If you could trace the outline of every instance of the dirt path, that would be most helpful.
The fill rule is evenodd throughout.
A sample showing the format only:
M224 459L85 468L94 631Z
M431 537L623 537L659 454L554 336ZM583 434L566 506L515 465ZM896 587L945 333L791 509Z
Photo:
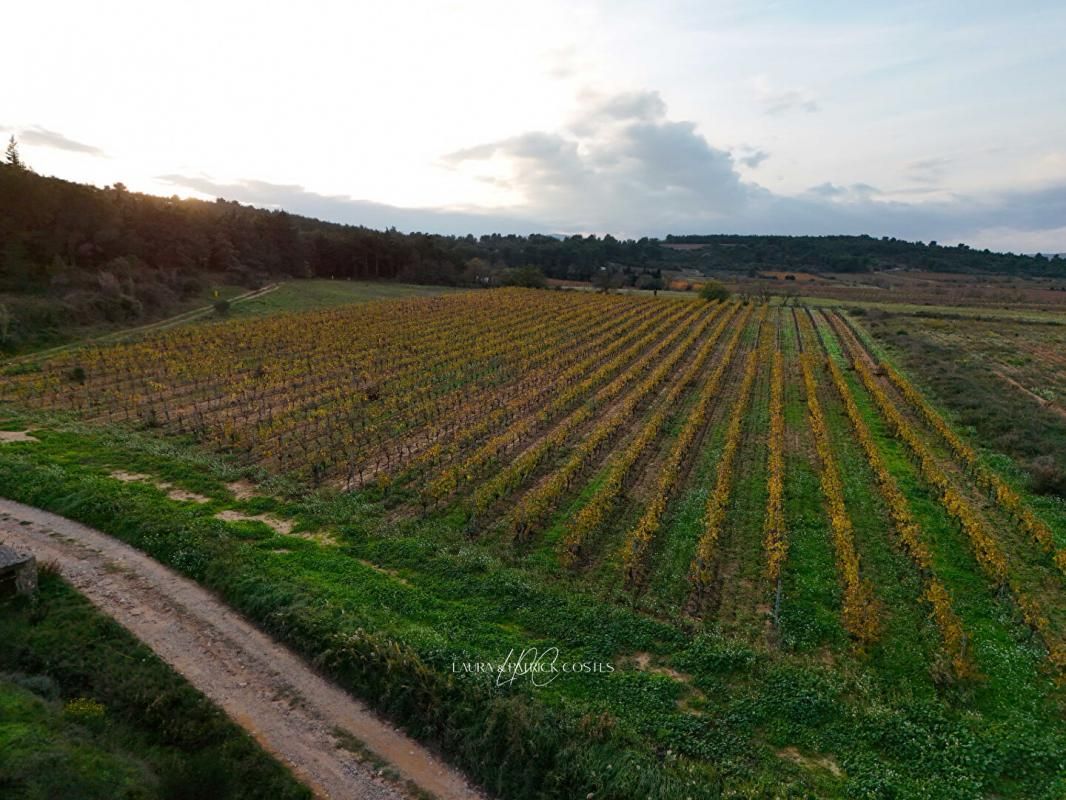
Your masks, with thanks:
M1040 406L1066 419L1066 408L1050 400L1044 398L1029 389L1002 371L992 368L992 373L1004 381L1009 385L1024 395L1033 400Z
M206 590L118 540L71 520L11 501L0 499L0 541L33 552L39 561L57 564L63 576L105 613L124 626L253 735L262 746L290 768L319 797L334 800L398 800L412 796L404 781L442 800L485 800L464 777L404 734L376 717L368 708L314 672L302 660L258 630ZM355 738L402 779L392 782L381 776L377 767L344 748L336 732Z
M115 331L48 349L32 352L10 359L6 364L15 364L49 358L66 351L92 344L115 343L134 335L141 335L191 321L216 311L213 304L192 309L170 317L140 326ZM279 282L249 291L229 299L231 306L252 299L257 299L280 288L283 284Z

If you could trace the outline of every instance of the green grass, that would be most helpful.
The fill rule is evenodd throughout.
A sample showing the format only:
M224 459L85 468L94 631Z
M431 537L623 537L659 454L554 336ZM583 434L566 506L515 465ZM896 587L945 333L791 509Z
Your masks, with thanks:
M86 800L129 800L158 796L152 791L153 777L142 763L128 753L114 750L98 742L94 731L66 717L61 703L48 701L0 674L0 789L7 800L51 800L55 798L77 797ZM38 679L35 685L51 689L51 685ZM35 684L22 676L17 676L20 683Z
M122 325L106 323L66 328L39 337L21 347L15 355L19 361L33 361L93 342L105 344L119 342L150 335L155 332L188 324L209 324L236 317L247 318L283 313L292 313L359 304L384 299L436 296L463 290L444 286L425 286L399 283L316 279L293 279L283 282L277 289L253 298L238 300L239 296L251 292L248 288L225 284L213 284L170 308L165 318L136 325ZM222 299L232 303L228 311L219 314L212 305ZM18 302L32 302L36 299L19 297ZM40 299L37 304L47 305L55 301Z
M200 797L285 800L310 797L310 793L218 709L118 625L101 614L57 576L44 571L37 596L0 602L0 785L0 794L12 800L146 798L165 800ZM77 710L84 699L92 700L87 713Z
M839 649L845 646L847 638L840 621L841 593L836 572L835 557L819 481L817 458L807 425L807 407L802 387L796 375L787 377L784 404L786 438L795 437L799 447L786 447L784 490L783 501L789 547L788 558L783 566L779 634L783 647L801 652L826 647Z
M563 523L602 481L602 467L592 471L538 539L517 553L504 536L469 537L464 516L451 507L425 516L396 515L405 494L315 492L199 450L184 441L42 417L0 414L14 428L37 426L40 442L0 446L0 494L65 514L115 535L204 584L415 736L437 746L485 787L504 798L582 797L613 798L757 797L1058 798L1066 792L1062 692L1044 671L1040 649L983 579L962 537L921 482L849 372L856 401L929 538L937 574L952 591L983 679L963 686L941 679L915 573L893 540L869 473L827 386L823 402L842 466L863 566L888 610L886 639L864 654L852 647L839 622L839 585L798 372L791 361L786 394L786 517L791 549L784 569L781 624L772 646L748 629L726 636L715 624L679 615L684 574L725 425L715 423L696 455L692 474L667 515L662 548L655 554L651 601L639 603L614 588L609 562L575 573L558 569L553 552ZM509 650L558 646L562 661L611 663L610 673L564 675L542 688L521 680L506 686L452 671L456 662L503 659ZM213 516L221 507L293 517L301 530L330 533L337 545L275 535L256 525L220 522ZM116 468L147 473L210 497L206 505L176 503L150 485L125 484L107 477ZM741 482L748 525L760 518L764 448L744 446L741 456L759 460ZM237 503L224 484L244 474L264 482L273 497ZM607 557L634 509L627 505L595 544ZM634 666L638 652L683 674L678 678ZM754 436L765 423L762 403L748 433ZM659 443L660 452L671 443L680 414ZM794 332L785 326L786 354L794 348ZM754 538L743 559L754 568Z
M425 286L387 282L375 282L317 279L287 281L271 293L236 304L227 313L227 317L248 317L323 309L387 299L435 296L462 290L440 286Z
M790 647L778 655L688 624L657 620L597 597L597 588L565 579L546 580L534 566L508 565L488 544L470 543L448 517L386 524L376 503L358 496L310 495L272 503L275 512L294 514L307 528L331 528L343 544L332 548L292 538L247 539L240 527L212 519L213 510L228 504L224 483L234 472L223 461L172 445L164 453L150 436L102 433L73 426L42 431L39 444L9 445L0 450L0 493L66 514L115 534L217 590L234 606L311 658L335 678L420 737L435 742L490 789L505 797L558 796L566 788L603 797L716 797L721 789L747 796L772 796L776 790L823 797L892 791L901 797L971 797L974 785L1027 797L1054 797L1054 760L1065 744L1033 656L1018 678L1028 681L1023 708L1007 713L1002 700L1011 683L987 691L996 701L978 712L949 698L900 696L876 667L852 656L844 644L834 606L836 586L832 549L825 530L816 475L806 464L791 473L788 510L794 550L786 571L783 634ZM602 660L618 666L610 675L565 677L540 690L520 682L504 689L450 673L454 661L496 658L530 645L558 645L565 660ZM218 500L205 507L174 503L153 487L124 484L106 477L108 465L128 458L146 472L171 462L168 479L199 477L195 488ZM689 690L676 680L624 666L636 652L646 652L690 676L691 686L703 695L698 716L677 705ZM845 770L846 780L776 755L787 746L835 760ZM1013 760L1023 748L1030 754L1030 777L1019 777ZM791 397L791 425L803 411L802 397ZM833 663L822 663L822 646L833 644ZM1015 632L1009 620L995 623L997 632Z
M1024 309L1011 309L976 306L956 306L858 300L848 300L810 296L798 296L796 302L818 308L837 308L862 311L877 310L902 315L973 319L1021 321L1058 325L1066 325L1066 313L1061 312Z

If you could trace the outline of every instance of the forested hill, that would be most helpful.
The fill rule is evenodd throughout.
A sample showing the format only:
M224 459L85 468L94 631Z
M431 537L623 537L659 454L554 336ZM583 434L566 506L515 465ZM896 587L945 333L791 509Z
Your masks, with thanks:
M483 267L538 266L548 277L585 280L602 266L616 265L636 270L688 267L706 271L743 271L769 268L837 272L855 272L898 267L944 271L1060 274L1066 270L1066 260L1005 254L862 236L795 237L710 235L668 236L664 239L619 240L611 236L570 237L499 235L455 237L420 233L404 234L325 222L277 211L262 210L220 199L213 202L158 197L126 191L121 184L103 189L39 176L25 169L0 164L0 241L3 290L28 291L73 282L83 273L109 272L120 276L137 268L192 277L201 272L230 273L236 280L278 275L378 279L457 284L468 281L471 260L480 259Z
M1059 277L1066 275L1066 256L1022 255L973 249L965 245L941 246L934 242L910 242L890 237L875 238L868 236L668 235L662 243L662 247L689 254L689 258L706 270L787 269L801 271L850 273L900 268L946 272L985 273Z
M509 268L534 267L549 278L581 280L613 274L622 282L641 285L641 276L658 282L662 271L685 268L705 273L750 272L762 269L849 272L902 268L1060 276L1066 269L1065 259L1012 255L870 237L669 236L664 239L619 240L611 236L486 235L461 237L373 230L260 209L221 199L211 202L152 196L128 191L120 184L102 189L38 175L20 165L0 164L0 331L5 343L23 333L55 328L58 320L75 324L130 323L167 314L183 299L199 295L208 281L254 286L281 276L371 279L459 285L492 284Z

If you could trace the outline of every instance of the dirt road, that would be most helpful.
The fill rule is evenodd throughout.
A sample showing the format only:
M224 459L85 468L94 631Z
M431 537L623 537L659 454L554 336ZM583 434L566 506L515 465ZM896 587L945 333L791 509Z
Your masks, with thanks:
M338 730L356 739L408 783L442 800L485 800L464 778L410 738L375 716L368 708L315 673L301 659L258 630L205 589L165 567L139 551L103 533L59 516L0 498L0 542L34 553L39 561L56 563L64 577L105 613L124 626L253 735L265 749L291 768L319 797L335 800L398 800L412 794L400 781L387 781L376 768L340 745Z

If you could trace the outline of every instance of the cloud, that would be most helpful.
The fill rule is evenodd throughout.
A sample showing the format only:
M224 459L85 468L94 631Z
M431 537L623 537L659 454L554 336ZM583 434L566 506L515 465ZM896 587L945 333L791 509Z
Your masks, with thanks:
M865 183L856 183L845 186L837 185L830 182L826 182L808 188L806 193L826 200L851 202L860 201L867 201L882 193L878 188Z
M756 150L746 155L736 157L736 162L751 169L759 167L762 163L770 157L770 154L762 150Z
M1061 241L1066 209L1066 184L1035 190L968 195L938 191L921 200L862 182L843 184L826 181L792 196L777 194L740 175L739 167L757 168L769 155L750 146L739 147L739 156L713 145L693 121L671 119L658 92L629 92L612 95L583 92L581 112L558 130L535 130L472 145L442 156L439 164L508 190L516 200L506 208L401 208L347 197L318 194L304 187L248 179L226 183L204 176L166 175L161 180L206 194L366 227L449 233L612 233L618 236L660 236L670 233L731 233L805 235L864 234L946 242L968 241L999 249L1018 249L1022 243L1040 244L1036 249L1066 251L1066 241ZM913 170L942 168L943 159L929 159L912 163Z
M578 74L580 70L580 65L577 48L572 45L546 50L543 57L545 62L547 75L558 80L565 80Z
M905 169L909 178L916 183L925 184L937 184L942 180L953 161L952 158L938 157L912 161L905 165Z
M802 89L790 87L782 88L773 86L771 82L764 76L757 76L752 78L747 82L764 113L773 116L781 115L794 110L810 113L814 113L821 110L816 97L808 91Z
M629 92L605 96L585 91L581 96L582 110L562 132L533 131L455 151L443 157L443 163L457 169L477 171L500 166L507 171L506 183L519 195L525 214L571 230L607 230L612 226L629 230L666 225L679 209L698 209L705 214L726 214L747 202L748 195L762 190L742 183L731 153L711 146L693 122L667 120L665 102L657 92Z
M809 113L814 113L820 111L820 106L816 100L798 91L790 90L767 95L762 101L765 113L772 115L779 115L791 110L796 109Z
M103 158L106 154L99 148L71 139L60 133L37 126L32 126L27 128L18 129L12 128L0 128L4 132L13 132L20 144L38 147L45 147L90 155Z
M296 184L279 184L253 179L222 182L205 175L166 174L155 177L162 183L195 191L210 197L225 198L261 208L286 210L293 213L339 223L378 229L394 227L403 232L428 232L459 235L499 231L548 233L548 229L532 220L511 218L504 214L474 209L406 208L352 198L348 196L319 194Z

